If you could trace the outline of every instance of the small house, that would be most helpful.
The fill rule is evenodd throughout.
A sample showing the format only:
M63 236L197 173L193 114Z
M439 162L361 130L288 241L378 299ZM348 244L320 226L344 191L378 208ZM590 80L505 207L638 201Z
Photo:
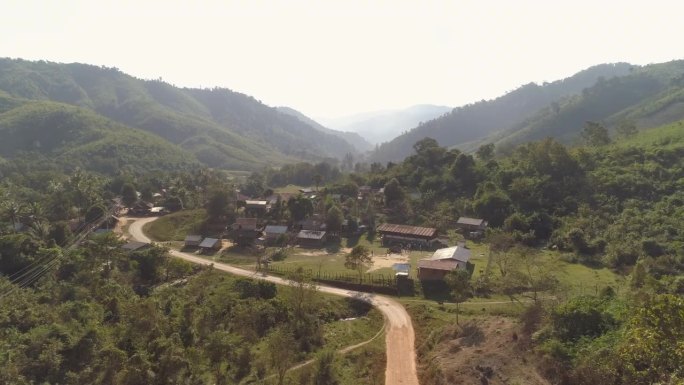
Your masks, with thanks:
M203 253L208 253L217 251L221 249L222 245L222 243L220 239L212 238L205 238L199 245L199 247Z
M204 238L200 235L188 235L185 237L184 246L187 247L199 247L203 239Z
M261 217L267 213L271 208L270 204L268 200L245 200L245 213L251 216Z
M326 241L326 231L305 230L301 230L297 236L297 244L302 247L311 247L318 248L323 247Z
M129 253L137 252L138 251L142 251L152 247L153 246L149 243L134 241L130 241L120 247L126 252Z
M429 258L418 261L418 278L422 280L441 280L450 272L456 269L467 269L469 260L471 256L471 251L464 246L466 245L462 243L457 246L439 249Z
M264 230L265 242L269 244L275 244L278 238L288 233L288 227L283 225L267 225Z
M437 238L438 232L436 228L430 228L414 226L394 224L385 223L377 227L376 231L381 235L382 242L383 246L403 245L407 247L418 249L426 249L430 248Z
M146 216L150 214L150 210L153 208L153 204L140 200L138 200L134 205L129 208L128 213L132 215L141 216Z
M237 218L235 223L232 226L233 233L233 237L236 244L244 246L253 244L255 240L261 236L261 232L257 227L257 218Z
M485 231L488 223L484 219L464 217L460 217L456 224L457 228L461 230L466 233L473 232L479 232L481 233Z
M152 207L149 211L150 215L155 216L160 216L168 214L169 212L165 207L161 207L157 206L159 207Z

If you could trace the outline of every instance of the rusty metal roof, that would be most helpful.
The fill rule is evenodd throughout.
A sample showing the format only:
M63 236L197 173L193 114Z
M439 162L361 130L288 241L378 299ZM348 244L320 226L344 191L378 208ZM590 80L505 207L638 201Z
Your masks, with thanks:
M386 223L376 227L378 232L392 233L404 235L410 235L422 237L435 237L437 233L437 229L431 228L412 226L407 225L391 224Z

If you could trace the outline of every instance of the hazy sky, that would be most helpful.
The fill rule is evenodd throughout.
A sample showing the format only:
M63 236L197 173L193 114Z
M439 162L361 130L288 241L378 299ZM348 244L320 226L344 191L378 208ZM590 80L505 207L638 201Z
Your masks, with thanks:
M202 87L220 86L246 93L270 105L288 105L314 117L332 117L358 112L428 103L454 106L498 96L525 83L558 80L593 64L621 61L643 64L684 58L681 40L684 36L683 7L676 1L569 1L560 6L558 1L352 1L186 1L116 0L53 1L3 0L0 15L0 56L67 62L79 62L116 67L138 78L160 78L177 86Z

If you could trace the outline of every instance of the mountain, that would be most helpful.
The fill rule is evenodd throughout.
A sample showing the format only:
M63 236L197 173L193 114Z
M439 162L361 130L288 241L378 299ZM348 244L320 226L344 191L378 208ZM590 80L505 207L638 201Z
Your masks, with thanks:
M330 129L324 126L300 112L292 108L283 106L281 107L277 107L278 111L288 115L293 116L312 127L322 132L328 133L343 139L353 146L359 152L364 152L372 149L372 145L370 143L357 133L353 132L339 131Z
M629 74L635 67L627 63L597 65L582 71L568 78L541 85L530 83L493 100L483 101L456 108L447 114L418 126L387 143L382 144L369 158L373 161L383 162L400 160L412 153L412 145L427 136L436 139L440 145L449 147L466 145L470 142L484 139L493 133L506 130L516 126L540 110L565 97L581 93L583 89L593 86L600 78L611 78Z
M487 139L503 149L510 148L521 143L551 137L567 144L573 144L579 140L581 130L587 121L599 122L611 129L624 122L630 122L638 128L653 127L684 119L684 60L653 64L635 68L627 75L608 79L602 78L594 85L585 89L579 94L559 101L551 106L544 108L528 119L503 132Z
M179 170L199 168L200 164L192 154L155 135L131 128L98 115L90 110L60 103L45 101L26 101L14 100L15 105L11 107L3 107L0 111L0 157L9 159L20 157L26 162L53 164L67 169L80 168L112 175L125 171L149 172L159 170Z
M431 105L417 105L404 109L369 112L333 119L324 120L324 124L336 130L354 132L359 134L373 144L377 144L388 141L398 136L403 132L416 126L420 123L433 119L451 110L451 107Z
M305 160L318 160L328 157L343 157L346 153L356 151L350 144L334 135L317 130L295 118L281 113L276 109L265 105L249 96L226 89L192 89L175 87L160 80L141 80L125 74L115 68L108 68L76 63L66 64L7 59L0 59L0 90L6 95L17 98L54 101L86 108L125 125L151 132L192 153L203 163L212 167L253 170L269 165Z

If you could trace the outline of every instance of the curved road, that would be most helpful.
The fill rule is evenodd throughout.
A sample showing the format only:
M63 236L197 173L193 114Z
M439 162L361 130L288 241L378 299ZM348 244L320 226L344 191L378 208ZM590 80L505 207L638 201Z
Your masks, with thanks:
M353 297L367 302L383 313L386 324L386 350L387 362L385 380L385 385L418 385L414 339L414 333L410 317L402 305L390 298L378 295L317 285L319 291L345 297ZM242 269L222 263L212 262L192 254L171 250L171 255L193 263L204 265L213 265L216 269L236 275L265 280L282 285L289 285L288 280L279 277L264 275L257 275L252 271ZM137 219L129 226L128 231L135 240L143 242L152 242L142 231L144 225L157 219L156 217Z

